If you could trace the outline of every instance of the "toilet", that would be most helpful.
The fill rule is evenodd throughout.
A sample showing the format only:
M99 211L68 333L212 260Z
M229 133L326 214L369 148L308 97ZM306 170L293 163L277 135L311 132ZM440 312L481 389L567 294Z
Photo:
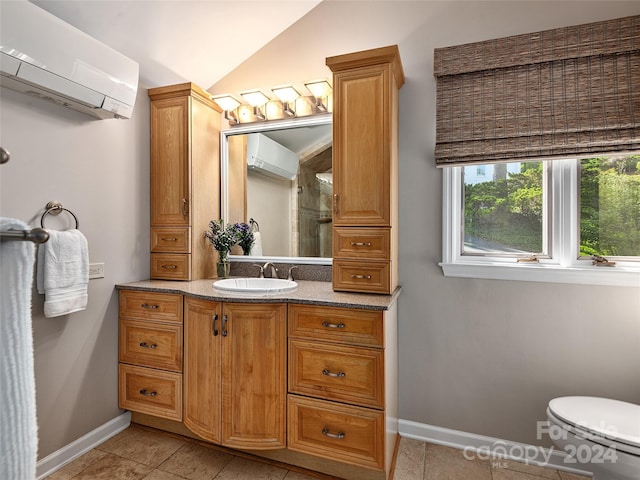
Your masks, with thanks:
M596 480L640 480L640 405L604 398L580 396L569 396L552 399L548 404L547 413L549 424L549 435L552 441L572 458L566 461L567 466L582 470L592 471Z

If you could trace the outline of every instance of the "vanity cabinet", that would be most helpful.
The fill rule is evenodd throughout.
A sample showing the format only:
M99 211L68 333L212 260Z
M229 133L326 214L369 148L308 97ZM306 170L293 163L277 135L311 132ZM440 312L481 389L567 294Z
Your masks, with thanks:
M203 235L210 221L220 218L220 178L219 153L220 109L208 93L192 83L174 85L150 89L151 159L150 175L151 179L151 278L170 280L192 280L214 277L215 260L213 250Z
M398 430L387 431L387 421L390 426L397 417L397 394L394 344L387 342L394 338L395 326L385 330L385 316L384 311L297 304L289 304L289 351L288 382L289 386L288 443L290 450L308 454L389 473Z
M184 389L184 424L194 433L206 440L229 447L254 450L286 448L286 367L287 363L286 338L286 304L268 304L224 303L185 297L185 366Z
M178 294L132 291L120 291L119 299L119 407L172 420L182 420L182 357L183 351L182 322L183 318L182 295Z
M333 290L390 294L397 286L398 202L398 160L397 156L398 118L398 91L405 81L397 45L327 58L326 63L333 73L334 108L333 117Z

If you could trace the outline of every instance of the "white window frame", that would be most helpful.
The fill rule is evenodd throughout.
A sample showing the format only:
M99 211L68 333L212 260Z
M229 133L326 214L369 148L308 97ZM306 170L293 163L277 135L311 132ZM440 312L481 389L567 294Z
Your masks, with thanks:
M461 255L460 248L463 222L462 167L443 167L443 202L442 237L443 247L441 267L445 276L471 278L582 284L640 287L640 262L614 258L616 265L612 267L592 265L591 258L579 258L579 230L578 161L574 159L550 160L551 177L550 186L550 236L549 243L551 258L540 258L538 263L518 262L513 257Z

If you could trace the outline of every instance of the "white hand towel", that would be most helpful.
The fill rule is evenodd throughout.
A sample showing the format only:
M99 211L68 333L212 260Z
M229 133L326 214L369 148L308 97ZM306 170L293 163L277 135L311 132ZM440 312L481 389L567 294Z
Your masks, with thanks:
M259 232L253 232L254 238L254 243L251 249L250 254L252 256L261 256L263 255L262 250L261 233Z
M33 273L35 258L35 247L30 241L14 241L0 242L0 433L0 479L36 479L36 469L38 440L37 431L35 383L31 309ZM0 218L0 227L1 231L12 230L30 230L29 226L22 221L5 218Z
M75 229L66 231L49 231L49 239L45 244L40 244L38 250L37 287L38 293L45 294L44 313L46 317L56 317L85 309L88 301L88 283L89 269L88 242L80 231Z

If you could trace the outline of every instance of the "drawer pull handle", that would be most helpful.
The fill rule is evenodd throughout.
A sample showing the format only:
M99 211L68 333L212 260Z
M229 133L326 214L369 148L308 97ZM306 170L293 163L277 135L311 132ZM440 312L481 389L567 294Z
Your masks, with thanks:
M326 321L324 321L323 323L322 321L322 326L326 328L336 328L340 329L345 328L345 324L344 323L340 323L336 324L330 323Z
M157 396L157 392L155 391L148 391L145 389L143 389L138 392L141 394L141 395L153 397Z
M362 275L354 274L350 276L352 277L350 278L357 279L371 279L371 275Z
M327 437L335 439L344 439L345 435L343 432L333 433L331 433L326 427L322 429L322 434Z
M165 237L161 239L164 241L173 242L177 241L177 238L173 237Z
M162 268L167 269L175 269L178 267L175 265L162 265Z
M183 198L182 201L182 215L186 217L188 214L188 202L186 198Z
M322 372L323 375L336 378L344 378L346 375L347 374L343 372L339 372L335 373L331 372L327 369L323 369Z
M153 349L157 348L157 344L147 344L146 342L142 342L138 345L143 348Z
M350 242L350 245L353 246L364 246L369 247L372 245L371 242Z
M143 308L148 309L157 309L160 307L157 305L150 304L144 303L140 306Z
M218 329L216 327L216 323L218 319L218 314L214 314L212 318L212 332L213 336L217 336L219 333Z

